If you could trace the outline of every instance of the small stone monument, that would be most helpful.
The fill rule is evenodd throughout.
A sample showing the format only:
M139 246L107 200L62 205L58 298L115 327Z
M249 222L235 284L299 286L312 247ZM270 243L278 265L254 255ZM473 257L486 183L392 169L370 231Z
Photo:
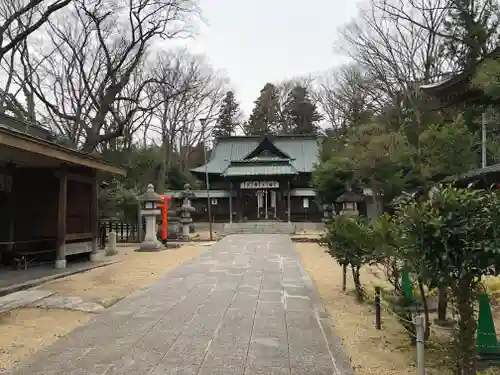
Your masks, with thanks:
M173 239L177 239L180 232L180 219L175 208L169 206L169 208L167 214L168 219L167 234L167 238L172 240Z
M138 199L141 205L140 215L145 217L146 225L146 230L144 240L140 245L139 251L157 251L163 248L163 246L157 238L156 228L156 222L157 216L161 214L161 210L157 208L157 204L163 201L163 197L155 193L153 184L149 184L146 193L138 197Z
M179 210L180 214L180 222L182 226L182 233L185 237L189 236L190 232L190 226L192 222L191 214L195 211L195 208L191 206L191 199L195 198L194 194L191 190L191 187L189 183L184 184L184 190L181 194L181 198L183 198L183 203Z

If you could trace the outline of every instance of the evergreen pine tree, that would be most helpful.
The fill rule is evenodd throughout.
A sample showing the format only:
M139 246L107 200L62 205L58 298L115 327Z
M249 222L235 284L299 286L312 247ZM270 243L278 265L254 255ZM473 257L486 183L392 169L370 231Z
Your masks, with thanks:
M278 122L278 109L277 90L276 86L270 83L266 83L265 87L260 91L260 95L254 103L255 105L247 123L245 124L244 129L245 134L250 135L261 135L273 133L276 133Z
M445 39L445 51L450 58L456 62L462 68L473 67L478 60L487 54L498 45L500 21L498 15L500 12L500 3L496 0L451 0L450 4L447 8L447 14L444 23L444 27L446 34L451 36Z
M225 96L222 103L217 120L212 133L215 138L232 136L235 132L237 125L238 127L239 105L235 99L234 93L232 91L228 91Z
M315 105L310 98L306 88L298 85L291 90L289 94L283 110L284 114L283 129L283 133L294 134L316 134L319 129L317 124L322 118Z

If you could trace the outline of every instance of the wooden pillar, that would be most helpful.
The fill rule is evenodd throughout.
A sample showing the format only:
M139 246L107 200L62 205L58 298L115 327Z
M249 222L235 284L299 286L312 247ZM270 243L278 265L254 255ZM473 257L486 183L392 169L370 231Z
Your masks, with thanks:
M230 182L229 199L229 223L232 223L233 219L233 215L232 198L232 193L233 191L232 186L232 182Z
M268 201L269 191L270 190L266 189L264 191L264 198L265 216L266 221L268 218Z
M90 214L92 238L92 251L90 257L90 261L97 261L98 249L99 223L99 209L98 205L99 187L97 175L97 171L93 171L93 177L91 187L91 191Z
M270 191L271 195L271 202L273 206L274 210L274 215L273 219L276 220L277 218L277 192L276 190L272 190Z
M66 268L66 262L65 247L67 228L67 191L68 179L67 170L64 166L60 169L59 178L58 210L57 225L56 260L55 264L55 268Z
M0 250L0 263L4 264L11 259L11 254L14 248L15 234L16 208L15 191L13 187L15 165L10 163L6 165L5 170L0 170L0 173L4 174L5 181L4 182L4 191L6 195L6 232L6 237L1 239L6 241L7 243L5 246L5 253ZM2 256L6 254L9 254L4 260Z
M16 203L16 195L14 187L14 183L15 165L9 163L7 166L6 174L5 189L8 195L8 207L7 207L9 218L8 241L11 242L7 247L7 251L13 252L12 251L15 246L11 243L15 241L15 238L16 210L15 211Z
M242 214L242 194L241 190L238 189L237 192L237 199L238 213L237 211L238 222L242 222L243 215Z
M288 191L287 200L288 212L287 219L288 217L288 222L291 222L291 184L289 180L288 182Z

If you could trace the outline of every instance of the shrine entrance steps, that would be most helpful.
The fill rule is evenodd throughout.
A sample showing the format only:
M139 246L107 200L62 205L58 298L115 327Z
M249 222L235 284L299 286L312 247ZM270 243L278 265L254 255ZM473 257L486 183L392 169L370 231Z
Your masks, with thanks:
M294 234L296 230L295 225L289 222L271 221L253 221L255 222L233 223L228 223L224 224L224 233L227 234Z

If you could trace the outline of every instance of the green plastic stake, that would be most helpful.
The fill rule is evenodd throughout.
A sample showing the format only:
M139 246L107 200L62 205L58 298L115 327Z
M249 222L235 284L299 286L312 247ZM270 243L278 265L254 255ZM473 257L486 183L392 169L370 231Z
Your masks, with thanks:
M484 292L478 294L479 308L477 326L477 334L476 347L479 354L483 353L488 354L500 352L499 348L492 314L488 294Z
M406 300L413 303L414 299L412 285L411 281L410 280L409 272L405 267L402 272L402 285L403 295Z

